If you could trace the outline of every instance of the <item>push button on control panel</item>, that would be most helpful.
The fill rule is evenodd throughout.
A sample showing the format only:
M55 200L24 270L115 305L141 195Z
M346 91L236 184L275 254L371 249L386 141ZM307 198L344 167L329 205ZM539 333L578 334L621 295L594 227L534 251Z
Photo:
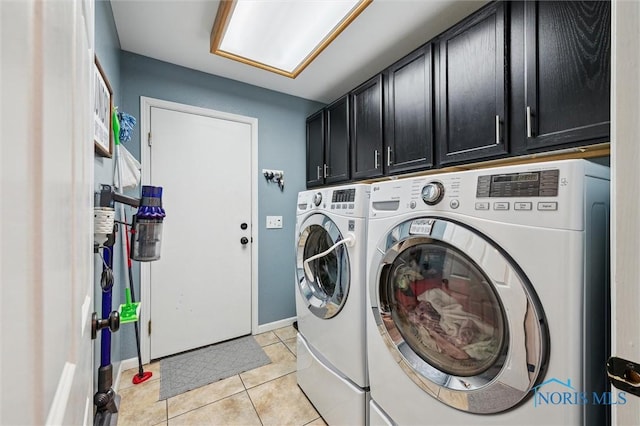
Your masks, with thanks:
M505 210L509 210L510 207L509 202L494 202L493 209L497 211L500 210L504 211Z
M475 210L489 210L490 208L490 203L488 202L476 202L475 205Z
M459 200L455 199L452 199L450 202L450 207L453 209L457 209L459 206L460 205Z
M540 211L557 211L558 207L558 203L556 202L539 202L536 208Z
M514 210L532 210L532 203L530 202L515 202L514 205Z

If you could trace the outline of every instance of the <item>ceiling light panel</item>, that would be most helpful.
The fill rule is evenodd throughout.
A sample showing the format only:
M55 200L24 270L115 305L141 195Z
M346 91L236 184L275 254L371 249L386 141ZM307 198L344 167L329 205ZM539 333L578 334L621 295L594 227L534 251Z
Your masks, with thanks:
M372 0L238 0L229 5L222 0L218 14L227 16L218 16L212 32L212 52L289 76L294 77L316 56L369 4Z

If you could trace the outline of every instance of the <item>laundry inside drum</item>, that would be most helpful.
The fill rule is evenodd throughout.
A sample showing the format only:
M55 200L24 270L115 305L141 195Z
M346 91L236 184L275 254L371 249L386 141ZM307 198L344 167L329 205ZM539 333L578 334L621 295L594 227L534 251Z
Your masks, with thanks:
M475 264L462 253L451 247L440 243L433 242L411 246L400 253L391 266L390 275L392 318L403 337L417 355L437 369L455 376L467 377L481 374L493 366L502 354L507 332L502 307L489 281Z

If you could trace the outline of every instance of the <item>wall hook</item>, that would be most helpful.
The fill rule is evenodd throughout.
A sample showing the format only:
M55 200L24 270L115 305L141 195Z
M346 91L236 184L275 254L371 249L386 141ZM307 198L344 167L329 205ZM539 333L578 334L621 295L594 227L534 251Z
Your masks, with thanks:
M263 169L262 171L263 175L268 182L276 182L281 191L285 190L284 189L284 171L279 170L275 170Z

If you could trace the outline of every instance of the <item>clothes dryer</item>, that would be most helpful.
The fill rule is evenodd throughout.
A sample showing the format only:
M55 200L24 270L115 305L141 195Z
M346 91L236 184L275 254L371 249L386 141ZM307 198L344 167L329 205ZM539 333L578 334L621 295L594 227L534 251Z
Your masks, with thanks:
M365 321L366 269L366 221L369 202L369 186L363 183L301 192L298 196L296 235L296 304L298 325L297 348L297 382L322 416L329 424L362 425L367 424L368 380L366 365Z
M608 279L609 168L584 160L568 160L434 175L372 184L368 231L368 360L372 405L379 414L376 422L384 425L386 416L398 425L607 425L609 404L616 403L608 392L605 365L608 354L609 295Z

